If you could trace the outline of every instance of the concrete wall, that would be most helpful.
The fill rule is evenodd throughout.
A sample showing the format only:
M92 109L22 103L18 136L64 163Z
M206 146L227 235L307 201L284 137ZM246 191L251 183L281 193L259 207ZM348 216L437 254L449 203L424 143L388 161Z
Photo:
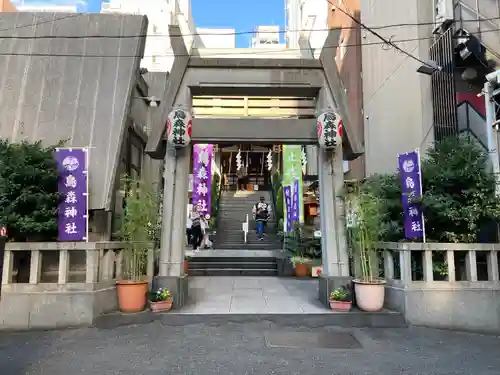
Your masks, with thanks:
M425 150L433 140L432 123L432 109L430 77L416 73L417 68L422 64L389 46L381 44L379 38L365 30L361 32L362 50L363 94L366 174L371 175L375 173L394 172L397 167L397 154L419 147ZM361 19L364 24L374 27L398 24L413 24L427 22L433 19L433 1L409 0L371 0L361 2ZM401 48L425 61L429 56L428 52L431 42L432 25L419 26L391 27L376 30L386 38L395 40L422 39L397 43Z
M115 281L96 284L83 284L83 288L76 284L65 286L60 286L51 291L47 290L38 293L34 292L17 292L14 284L2 287L2 293L0 307L0 329L45 329L62 328L76 326L91 326L97 317L105 313L118 310Z
M500 333L500 284L492 285L488 283L480 285L463 282L458 286L445 282L435 282L431 285L422 282L409 286L386 286L386 307L404 313L407 322L414 325L489 333Z
M109 209L123 133L127 126L130 98L137 79L140 59L144 48L144 36L147 26L146 17L130 15L71 14L57 13L0 13L0 22L5 30L3 36L22 37L22 39L0 39L0 86L4 87L0 94L0 138L16 141L41 141L48 145L53 145L66 140L66 146L90 147L89 177L90 187L90 209ZM86 38L87 35L111 36L122 35L131 36L127 38ZM38 24L35 28L18 27L18 25ZM55 36L37 40L36 36ZM72 36L71 41L57 36Z

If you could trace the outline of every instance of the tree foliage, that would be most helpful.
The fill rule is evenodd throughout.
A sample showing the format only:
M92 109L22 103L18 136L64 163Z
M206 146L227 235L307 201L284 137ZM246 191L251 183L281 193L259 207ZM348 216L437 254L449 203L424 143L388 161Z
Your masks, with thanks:
M55 147L43 147L41 142L31 143L26 142L18 143L11 143L5 140L0 140L0 224L7 227L10 239L16 241L39 240L44 241L55 240L58 234L57 219L57 213L60 196L58 192L58 173L57 166L54 156Z
M485 227L500 219L500 203L495 194L495 176L488 170L488 155L471 137L452 137L444 140L428 150L422 162L422 170L423 190L422 205L425 218L426 235L429 240L443 242L470 242L486 241L481 235ZM383 240L390 241L398 241L403 239L403 219L401 199L401 182L398 174L372 176L362 187L381 199L383 221L381 231Z
M121 183L125 192L125 209L119 234L122 240L128 244L125 250L123 276L127 279L135 281L141 281L146 274L147 256L147 250L159 242L159 238L161 227L161 214L159 214L160 209L161 197L152 184L143 180L126 176L122 176Z

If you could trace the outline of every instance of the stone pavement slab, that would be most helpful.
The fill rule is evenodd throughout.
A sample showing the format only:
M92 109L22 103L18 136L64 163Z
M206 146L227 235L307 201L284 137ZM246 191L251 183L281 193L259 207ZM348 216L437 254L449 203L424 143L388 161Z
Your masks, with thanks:
M158 321L148 324L102 330L95 328L48 332L0 333L0 374L5 375L96 375L109 374L132 375L208 375L212 374L239 375L267 375L272 374L295 375L416 375L498 375L500 370L500 339L495 337L419 328L401 329L358 329L342 330L331 327L309 329L301 326L285 327L265 321L238 324L224 323L215 325L203 323L179 326L169 326L167 318L163 323Z
M318 299L318 289L317 280L311 279L299 279L272 277L211 277L200 276L189 278L189 295L188 304L176 312L187 314L249 314L253 313L260 314L292 314L311 313L326 314L332 312L321 304Z

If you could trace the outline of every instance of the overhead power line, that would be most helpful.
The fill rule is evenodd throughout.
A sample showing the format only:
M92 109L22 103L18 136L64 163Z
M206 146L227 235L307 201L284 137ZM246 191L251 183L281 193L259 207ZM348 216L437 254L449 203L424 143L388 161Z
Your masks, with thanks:
M76 18L82 15L80 14L69 14L71 15L67 15L46 20L28 24L18 25L12 27L1 29L0 28L0 32L4 32L9 31L26 28L35 27L41 25L66 19L75 18ZM8 13L11 14L13 18L17 13Z
M368 31L373 30L380 30L396 28L422 26L428 26L435 25L435 22L406 23L392 24L377 26L367 26L362 24L346 12L337 7L335 8L339 10L355 21L360 27L351 27L324 28L314 29L289 29L273 31L266 30L260 31L242 31L222 33L218 32L206 32L182 34L183 37L188 36L201 36L205 35L220 36L232 36L256 34L279 34L290 33L313 32L322 32L334 29L341 29L345 30L362 28ZM171 37L167 34L144 34L122 35L118 34L116 35L48 35L20 36L14 35L0 36L0 39L91 39L120 39L146 37L163 38ZM13 28L0 29L0 32L4 32L19 29L33 27L44 24L58 21L70 18L76 18L85 14L73 14L71 15L39 22L12 27ZM493 17L480 19L479 22L483 22L496 20L500 20L500 17ZM477 24L478 20L462 20L461 23L473 22Z
M437 67L428 62L426 62L409 52L399 47L395 42L390 39L385 38L376 31L369 27L365 25L350 14L339 7L335 6L331 1L327 1L333 6L333 10L338 10L348 17L362 28L366 30L382 41L385 45L390 46L412 59L419 62L424 65L434 69Z
M229 52L221 52L205 53L201 56L197 56L192 54L178 54L170 53L166 54L144 55L139 54L135 55L119 55L113 54L109 55L103 54L92 54L42 53L32 53L0 52L0 56L22 56L45 57L71 57L94 58L140 58L155 57L159 58L164 57L199 57L238 56L243 56L269 54L274 54L282 52L285 53L293 51L309 51L309 49L299 48L267 49L242 49L236 48ZM383 45L392 47L401 52L401 48L395 45L395 43L405 43L424 40L432 40L435 36L428 36L430 37L411 38L396 40L393 39L385 41L362 43L346 43L322 47L328 49L342 47L363 47L377 45ZM483 31L479 33L470 33L470 35L479 34L483 34L489 32L499 32L500 28ZM407 52L403 50L403 53L408 56ZM416 60L422 63L420 59Z

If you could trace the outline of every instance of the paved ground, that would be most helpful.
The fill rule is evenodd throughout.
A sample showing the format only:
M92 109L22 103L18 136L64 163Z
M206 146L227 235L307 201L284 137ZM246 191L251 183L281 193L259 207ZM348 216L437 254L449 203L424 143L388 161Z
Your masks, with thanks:
M188 304L178 312L185 313L205 314L252 313L264 314L287 313L293 314L304 313L327 313L331 312L318 301L318 282L314 279L291 279L275 277L189 277L189 297Z
M330 349L322 347L322 340L311 339L315 334L333 338L338 335L346 335L341 331L325 328L309 330L299 327L292 329L302 334L293 336L296 347L274 347L267 344L269 336L278 331L282 336L291 334L290 328L277 327L266 322L212 326L201 324L173 327L157 321L151 324L116 328L112 330L84 329L68 331L33 333L0 333L0 374L5 375L115 375L194 374L257 375L283 374L290 375L403 375L496 375L500 373L500 338L425 329L358 329L348 331L361 343L361 349ZM302 343L296 338L304 336Z

